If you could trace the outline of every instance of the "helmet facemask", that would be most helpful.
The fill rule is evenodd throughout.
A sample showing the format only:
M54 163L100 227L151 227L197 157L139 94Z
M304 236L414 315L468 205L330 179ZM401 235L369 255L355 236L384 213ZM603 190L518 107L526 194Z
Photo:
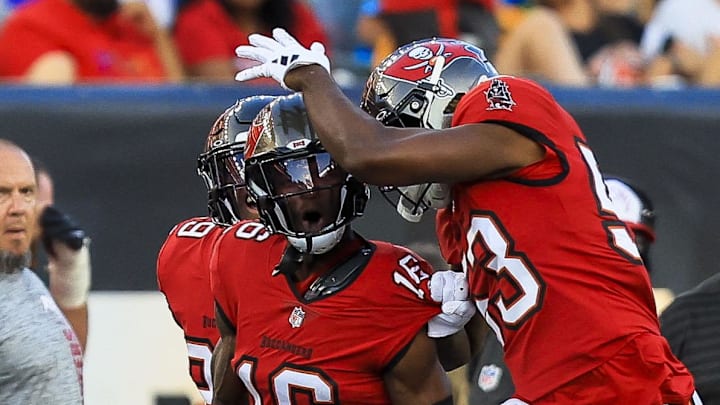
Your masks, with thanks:
M332 249L344 235L347 224L363 214L369 195L369 188L337 165L320 143L307 115L301 92L286 96L280 97L263 109L254 120L250 130L246 152L245 171L248 192L255 201L261 220L271 232L285 235L292 246L303 254L323 254Z
M215 223L225 226L229 226L244 218L255 215L250 210L248 206L247 194L245 189L244 168L244 154L245 142L237 142L214 149L207 153L201 154L198 160L198 173L203 180L208 190L208 210Z
M424 183L416 185L398 187L392 186L383 186L379 188L383 196L390 204L394 206L399 214L406 220L410 222L420 222L424 213L432 208L436 209L445 208L450 204L451 198L450 188L447 184L433 183Z
M322 254L332 249L341 239L349 222L363 213L367 199L366 187L337 165L317 142L298 153L291 153L248 161L247 167L248 191L256 200L261 219L270 230L287 236L289 243L302 253Z

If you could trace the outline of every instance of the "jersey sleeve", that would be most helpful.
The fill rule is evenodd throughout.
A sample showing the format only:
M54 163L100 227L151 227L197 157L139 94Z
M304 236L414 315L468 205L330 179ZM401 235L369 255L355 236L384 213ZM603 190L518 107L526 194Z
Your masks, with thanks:
M59 45L50 41L40 32L30 24L22 20L17 20L9 19L0 36L0 68L0 75L17 77L24 75L33 63L43 55L49 52L62 50Z
M379 364L383 364L386 370L390 368L399 361L407 348L419 331L423 330L430 319L441 312L440 304L431 299L429 283L433 270L429 263L414 252L404 247L388 244L383 249L379 248L378 254L383 256L382 273L385 277L390 276L383 282L375 282L375 288L381 290L372 295L381 300L375 304L382 308L376 312L382 317L377 319L377 334L373 333L376 338L373 351L377 353Z
M172 250L171 246L173 242L174 237L173 233L177 228L178 225L175 225L171 230L166 239L163 243L159 251L158 256L156 262L156 277L159 290L162 291L165 278L166 278L166 269L169 267L167 263L168 261L168 257L171 256L168 252Z
M164 242L158 254L156 265L156 278L159 291L164 295L168 308L172 315L174 321L182 328L182 325L175 315L170 299L166 291L171 288L172 276L170 271L172 267L170 263L172 256L173 247L175 239L174 233L179 225L176 225L171 231L167 238Z
M557 103L548 91L532 81L509 76L500 76L481 83L462 98L458 105L453 118L452 126L474 123L491 122L500 122L538 129L546 126L552 118L556 116Z
M204 302L211 300L209 280L209 262L212 245L221 233L222 229L208 218L204 217L195 217L182 222L173 227L158 253L156 264L156 275L159 290L163 293L168 304L169 309L176 323L187 332L193 316L199 313L210 317L213 313L206 313Z
M395 245L391 245L393 254L387 256L395 258L395 263L388 263L388 266L394 266L395 270L393 273L393 289L395 289L394 295L398 295L399 299L406 300L408 305L431 306L438 306L441 305L430 298L430 293L429 282L434 270L429 262L415 252L406 247Z
M159 251L156 262L156 273L159 290L164 291L173 287L173 283L177 280L186 277L179 277L196 270L192 266L208 263L210 248L220 233L219 225L214 224L210 218L202 217L193 217L176 224L170 231Z
M443 208L436 211L436 231L441 255L448 264L453 267L457 267L461 265L462 255L462 245L459 240L462 236L462 230L453 219L452 208Z
M481 83L462 98L453 117L453 126L480 123L493 123L505 126L536 142L545 150L545 157L540 161L516 171L511 178L534 181L548 181L562 177L567 167L564 156L568 151L563 149L569 144L575 144L569 137L585 138L573 119L556 101L548 91L533 81L509 76L500 76Z
M226 59L235 55L228 55L226 35L221 32L219 28L206 21L207 17L203 12L203 3L191 4L179 14L173 33L174 40L177 45L178 51L185 65L190 66L212 59ZM203 35L197 35L200 31Z

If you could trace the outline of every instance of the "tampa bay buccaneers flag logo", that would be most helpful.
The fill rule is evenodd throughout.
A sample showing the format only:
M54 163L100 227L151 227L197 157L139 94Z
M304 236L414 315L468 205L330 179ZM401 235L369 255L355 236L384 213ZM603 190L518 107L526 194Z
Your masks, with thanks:
M384 75L400 80L412 82L421 82L429 79L433 71L438 60L442 59L444 62L443 70L456 61L465 58L469 58L484 62L485 58L482 51L466 43L452 41L445 41L441 42L430 41L415 45L409 45L407 50L384 71Z
M254 119L252 124L249 130L245 148L245 156L248 157L254 156L257 148L258 150L259 143L263 143L262 138L266 128L266 126L273 125L270 121L271 115L270 108L267 106L262 109ZM265 145L261 145L257 153L265 152L267 148L272 146L267 145L267 138L263 141Z

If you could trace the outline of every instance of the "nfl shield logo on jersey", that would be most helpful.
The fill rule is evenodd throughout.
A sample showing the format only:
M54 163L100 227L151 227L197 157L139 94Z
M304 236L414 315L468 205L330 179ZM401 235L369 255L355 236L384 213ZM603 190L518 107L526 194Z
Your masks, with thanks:
M290 315L289 320L290 325L294 328L297 328L301 326L304 320L305 314L305 313L301 307L295 307Z
M495 390L499 385L503 372L501 368L494 364L490 364L482 367L477 382L479 387L482 391L487 392Z

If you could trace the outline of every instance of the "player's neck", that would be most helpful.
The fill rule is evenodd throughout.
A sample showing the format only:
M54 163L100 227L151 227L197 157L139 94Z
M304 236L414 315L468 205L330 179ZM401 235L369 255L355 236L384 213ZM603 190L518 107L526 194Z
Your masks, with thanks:
M327 273L333 269L364 246L364 241L350 230L343 235L343 239L333 249L326 253L321 255L304 255L296 270L293 274L293 279L303 285L307 281L311 282L315 279Z

